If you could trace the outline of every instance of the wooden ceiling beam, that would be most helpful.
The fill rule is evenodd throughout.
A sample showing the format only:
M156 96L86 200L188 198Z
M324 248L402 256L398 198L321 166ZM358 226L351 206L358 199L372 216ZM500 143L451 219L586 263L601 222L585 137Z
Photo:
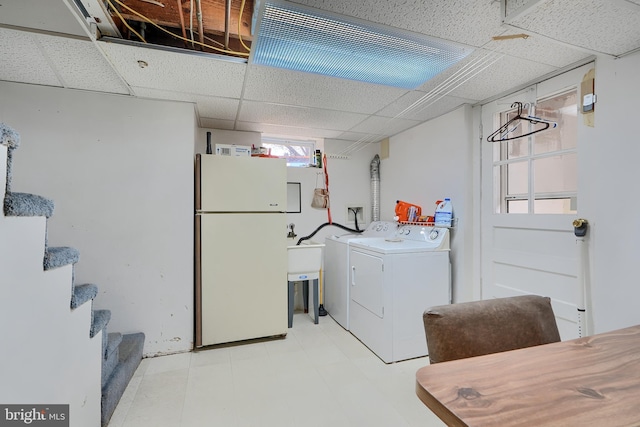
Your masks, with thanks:
M158 25L173 28L181 28L178 6L178 1L180 1L182 7L186 29L189 31L191 10L191 0L122 0L126 5L140 14L146 17ZM211 35L225 35L225 0L201 0L204 33ZM251 41L252 37L250 33L253 13L253 0L246 0L240 27L240 31L243 40ZM238 38L238 18L242 0L232 0L229 32L231 38ZM120 6L119 11L124 18L131 21L146 22L146 20ZM194 30L197 31L198 21L196 13L196 0L193 0L193 22Z

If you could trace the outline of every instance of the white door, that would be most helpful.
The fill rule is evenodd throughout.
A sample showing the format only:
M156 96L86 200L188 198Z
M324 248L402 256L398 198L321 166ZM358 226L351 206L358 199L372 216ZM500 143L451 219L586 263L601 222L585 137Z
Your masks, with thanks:
M581 80L594 64L589 64L540 83L513 95L484 105L482 109L482 138L481 255L481 268L482 298L486 299L532 293L551 297L562 340L578 337L577 301L582 283L578 283L579 252L572 223L579 216L578 173L578 136L584 127L582 115L578 112ZM525 103L525 113L554 121L558 125L530 136L503 142L487 142L487 136L512 116L512 104L516 101ZM522 122L509 128L509 136L522 135L543 126ZM501 113L503 122L498 121Z

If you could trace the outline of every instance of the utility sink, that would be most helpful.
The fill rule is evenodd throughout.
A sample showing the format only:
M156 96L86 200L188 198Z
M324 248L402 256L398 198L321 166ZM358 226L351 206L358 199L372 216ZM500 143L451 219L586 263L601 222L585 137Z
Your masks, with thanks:
M314 242L309 240L301 242L301 245L296 245L294 240L290 240L287 245L288 259L288 274L317 273L320 271L322 264L322 250L326 244Z

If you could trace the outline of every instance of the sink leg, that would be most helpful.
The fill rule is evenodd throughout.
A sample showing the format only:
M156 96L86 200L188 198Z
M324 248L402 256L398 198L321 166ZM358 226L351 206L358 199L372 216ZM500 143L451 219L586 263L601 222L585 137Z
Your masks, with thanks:
M292 328L293 317L294 309L294 300L295 292L294 290L295 282L291 281L288 281L288 328Z
M303 295L304 313L308 313L308 309L309 291L309 282L310 281L307 280L303 281Z
M314 324L318 324L319 320L319 280L314 278L313 283L313 294Z

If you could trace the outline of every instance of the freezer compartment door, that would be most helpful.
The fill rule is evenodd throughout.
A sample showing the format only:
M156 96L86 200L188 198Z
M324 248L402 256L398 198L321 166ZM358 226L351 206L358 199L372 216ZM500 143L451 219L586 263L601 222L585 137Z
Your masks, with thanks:
M287 334L287 263L285 214L204 214L199 216L200 232L200 257L197 263L200 270L195 277L200 276L200 299L197 303L200 309L201 325L200 329L201 340L195 339L202 346L284 334Z
M196 210L204 212L285 212L287 200L286 187L286 159L205 155L197 155L196 160Z

